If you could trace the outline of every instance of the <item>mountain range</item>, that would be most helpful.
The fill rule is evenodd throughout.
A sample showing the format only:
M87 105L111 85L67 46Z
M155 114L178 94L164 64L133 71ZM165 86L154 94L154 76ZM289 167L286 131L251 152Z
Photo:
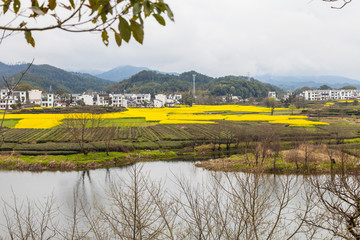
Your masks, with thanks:
M136 74L142 71L151 69L144 67L136 67L128 65L125 66L120 66L103 73L95 75L97 76L97 77L108 80L116 82L119 82L125 79L127 79Z
M124 66L120 66L109 71L94 75L83 73L70 72L50 65L35 65L34 63L24 77L21 83L27 83L34 87L40 87L47 91L50 88L55 91L59 89L69 93L80 93L89 90L115 92L121 93L125 92L144 93L190 93L192 90L192 74L196 74L196 90L203 93L217 96L224 95L229 93L243 97L254 96L266 96L267 91L294 90L306 86L313 88L317 88L324 84L334 88L338 88L349 85L355 86L360 89L360 81L339 76L275 76L267 75L257 76L248 80L248 77L238 76L227 76L218 78L214 78L195 72L186 72L181 74L173 73L164 73L157 71L153 71L145 67L136 67L128 65ZM12 65L8 65L0 62L0 75L11 81L16 81L27 67L27 63ZM4 86L3 82L0 86Z
M178 76L180 74L172 72L171 73L161 72L156 70L152 70L148 68L144 67L137 67L129 65L125 65L123 66L119 66L108 71L101 73L96 74L95 76L96 76L103 79L110 80L116 82L120 82L131 77L136 74L142 71L152 71L163 74L166 74ZM89 72L91 71L86 71Z
M289 90L293 91L296 89L301 88L305 86L312 88L318 88L322 85L327 85L333 88L340 88L344 86L350 86L348 85L354 86L360 89L360 81L353 79L348 78L339 76L330 76L332 75L326 76L279 76L265 75L264 75L254 77L260 81L272 84L281 88L284 90Z

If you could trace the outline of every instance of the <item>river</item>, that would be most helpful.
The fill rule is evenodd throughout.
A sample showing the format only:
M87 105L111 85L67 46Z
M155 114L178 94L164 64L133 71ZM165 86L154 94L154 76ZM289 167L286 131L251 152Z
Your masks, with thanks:
M0 171L0 195L2 200L0 203L0 208L3 209L6 202L12 206L15 197L18 204L28 201L33 201L44 202L49 196L53 196L61 212L67 214L71 214L74 198L74 193L78 193L78 199L90 206L97 204L106 203L106 195L111 181L125 181L129 180L129 171L131 172L132 166L118 168L100 169L87 171L57 172L30 172L8 171ZM149 162L139 163L135 166L142 167L142 173L148 176L151 181L156 182L163 182L163 189L173 193L179 190L179 181L189 181L192 187L200 187L214 179L213 174L209 171L196 167L193 161L158 161L154 162ZM274 212L278 206L274 201L284 186L282 181L290 176L263 175L261 181L259 191L260 201L266 201L267 209L262 210L266 224L274 220L276 216L266 216L267 213ZM298 186L302 186L303 176L292 176L292 180L289 194L296 194L289 205L289 209L283 212L291 221L296 220L298 212L303 205L303 191L297 192ZM253 175L239 173L240 177L245 179L250 176L244 183L244 189L251 190L254 180ZM6 222L4 215L0 213L0 225L4 226ZM259 227L263 226L266 232L267 230L263 222L258 222ZM3 226L0 233L5 231ZM261 197L272 199L269 201ZM221 201L228 201L223 197ZM277 233L284 234L282 230ZM269 187L274 188L269 191ZM232 221L236 221L235 217ZM187 226L183 226L185 230ZM288 230L292 228L288 226Z

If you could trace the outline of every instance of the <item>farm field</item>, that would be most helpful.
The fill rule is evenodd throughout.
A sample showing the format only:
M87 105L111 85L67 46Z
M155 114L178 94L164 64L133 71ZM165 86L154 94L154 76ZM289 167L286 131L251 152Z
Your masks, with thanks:
M137 152L146 151L173 151L178 155L188 154L195 155L209 154L215 151L234 151L240 154L257 151L261 148L266 148L263 154L272 154L276 145L283 151L289 150L304 144L318 145L325 144L332 148L341 149L347 153L356 156L360 156L360 130L357 117L345 115L341 116L335 116L329 115L318 117L318 112L313 113L308 111L303 114L290 115L287 108L277 108L273 116L269 108L249 106L227 105L219 106L202 106L154 109L146 109L130 108L126 111L120 112L97 114L85 113L31 114L7 114L4 123L5 128L0 133L3 138L3 143L0 148L3 153L27 155L70 155L84 152L89 153L113 152L115 158L114 152L129 152L135 157ZM82 128L80 123L83 121L87 122L83 126L82 139L80 140L75 136L73 130ZM75 119L77 125L70 126ZM44 164L51 162L47 159ZM327 107L325 111L329 112Z
M130 108L126 111L120 112L100 114L95 115L102 120L106 126L139 126L161 124L215 124L219 120L243 122L252 121L258 121L288 124L291 126L302 126L327 125L327 123L309 120L307 116L293 115L285 115L280 113L289 110L285 108L276 108L275 111L281 114L270 115L272 109L263 107L231 105L216 105L212 106L204 105L198 105L191 107L186 107L182 106L173 108ZM81 113L73 114L69 114L6 114L5 119L9 122L8 127L12 128L27 129L46 129L56 127L62 124L66 119L83 118L88 118L94 115ZM11 125L9 121L14 122Z

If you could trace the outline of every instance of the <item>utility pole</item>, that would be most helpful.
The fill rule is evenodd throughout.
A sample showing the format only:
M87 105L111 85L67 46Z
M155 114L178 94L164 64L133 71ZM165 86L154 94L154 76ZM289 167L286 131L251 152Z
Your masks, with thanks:
M196 98L195 91L195 86L196 74L191 75L193 76L193 94L194 100Z

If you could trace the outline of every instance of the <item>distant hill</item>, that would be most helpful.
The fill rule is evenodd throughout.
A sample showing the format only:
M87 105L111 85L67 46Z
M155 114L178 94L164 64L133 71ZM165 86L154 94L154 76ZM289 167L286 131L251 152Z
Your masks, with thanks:
M0 76L9 76L18 72L21 71L25 70L27 68L28 64L24 64L10 65L5 64L1 62L0 63Z
M96 75L98 77L103 79L110 80L115 82L119 82L125 79L129 78L134 75L142 71L147 70L151 70L145 67L138 67L127 65L125 66L120 66L103 73Z
M67 72L67 71L48 65L32 65L31 67L24 77L21 83L27 83L33 86L37 86L43 88L44 90L48 90L50 85L54 91L61 89L69 93L79 93L91 89L95 91L101 91L110 86L113 82L106 80L101 79L88 74ZM0 76L6 75L10 81L15 81L20 78L21 72L23 70L27 67L26 63L24 68L22 65L11 66L0 68ZM14 71L17 66L17 70L22 69L11 75L8 74Z
M248 77L242 76L227 76L218 78L214 78L192 71L183 73L178 76L169 74L163 74L152 71L142 71L128 79L124 80L109 87L106 91L121 93L125 92L138 93L149 93L153 94L164 93L187 93L192 91L193 74L196 74L196 90L209 95L220 96L231 94L245 98L252 97L266 97L269 91L282 91L279 88L253 79L248 80Z
M360 90L360 81L353 79L348 78L339 76L279 76L263 75L261 76L256 76L257 79L264 82L272 84L276 86L280 87L285 90L293 90L306 86L313 88L317 88L323 85L327 85L333 88L340 88L344 86L351 85L356 87Z

